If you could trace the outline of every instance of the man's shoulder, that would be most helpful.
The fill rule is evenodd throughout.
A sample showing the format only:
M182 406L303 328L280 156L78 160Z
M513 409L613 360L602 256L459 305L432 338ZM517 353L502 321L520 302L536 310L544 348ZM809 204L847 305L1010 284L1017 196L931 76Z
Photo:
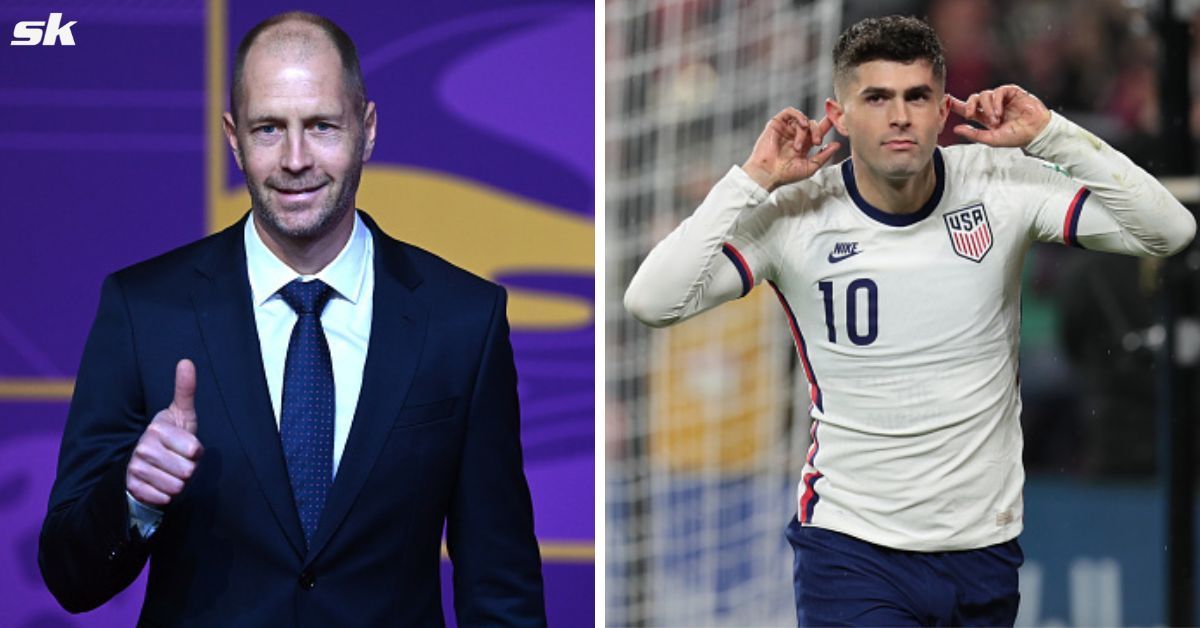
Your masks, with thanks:
M167 251L163 253L117 270L111 274L126 287L152 286L165 287L185 285L183 280L194 275L197 269L216 256L226 255L231 252L220 250L242 251L240 237L242 220L223 230Z
M465 289L483 291L493 291L499 288L499 285L451 262L437 254L413 244L398 240L394 241L402 247L419 270L431 277L460 289Z
M837 204L846 201L847 194L843 176L843 167L841 163L822 168L810 178L783 186L773 192L777 203L786 214L797 216L815 213L835 208Z
M1052 163L1027 154L1019 148L999 148L976 144L964 144L941 148L946 164L946 174L948 189L972 194L990 199L994 202L1001 199L1012 201L1014 207L1024 207L1034 198L1029 195L1039 196L1054 189L1053 182L1060 175L1065 181L1069 176L1066 171Z
M400 272L412 272L414 278L418 279L423 287L434 293L449 293L459 300L476 298L489 300L495 300L497 292L502 290L501 286L451 262L437 254L419 246L393 237L381 228L371 223L376 235L377 254L382 254L386 263L398 264Z
M1002 174L1013 166L1024 154L1019 148L999 148L976 143L958 144L938 148L942 153L948 172L962 176L976 176Z

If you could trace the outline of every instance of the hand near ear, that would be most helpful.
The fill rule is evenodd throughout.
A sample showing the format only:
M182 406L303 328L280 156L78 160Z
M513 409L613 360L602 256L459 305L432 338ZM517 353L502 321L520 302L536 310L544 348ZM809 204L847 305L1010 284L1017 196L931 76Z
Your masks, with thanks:
M821 142L832 126L832 122L826 117L818 121L811 120L797 109L788 107L771 119L758 139L749 158L742 166L743 170L761 186L770 191L781 185L797 182L813 175L830 159L841 145L836 141L820 147ZM816 152L810 155L814 148L819 146Z
M979 129L966 124L959 124L953 128L956 133L969 140L996 147L1025 147L1043 130L1050 120L1050 112L1039 99L1015 85L1005 85L992 90L987 90L970 95L964 102L950 95L950 107L953 112L967 119L984 125L986 129Z

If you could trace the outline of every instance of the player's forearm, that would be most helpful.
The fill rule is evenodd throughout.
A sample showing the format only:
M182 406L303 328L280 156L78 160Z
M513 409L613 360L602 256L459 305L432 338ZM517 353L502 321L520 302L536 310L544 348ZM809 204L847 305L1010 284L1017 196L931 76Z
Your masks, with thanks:
M1196 224L1193 216L1160 182L1125 156L1088 131L1053 112L1050 123L1026 148L1027 152L1066 168L1072 178L1088 189L1104 206L1121 229L1130 252L1158 256L1174 254L1188 245L1195 234Z
M746 173L735 167L715 186L694 213L652 249L635 274L624 296L624 305L633 316L645 324L657 327L667 326L741 295L743 287L741 278L736 269L723 258L722 247L727 241L742 210L765 201L767 194Z

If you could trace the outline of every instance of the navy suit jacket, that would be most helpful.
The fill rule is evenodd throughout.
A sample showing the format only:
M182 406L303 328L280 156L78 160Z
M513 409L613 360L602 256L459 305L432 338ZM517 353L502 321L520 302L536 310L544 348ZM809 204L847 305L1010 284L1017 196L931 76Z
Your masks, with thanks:
M50 590L67 611L80 612L97 607L133 582L149 558L149 580L139 626L442 626L439 568L443 525L453 566L456 615L460 625L540 625L545 623L540 560L533 528L531 501L522 467L516 380L502 288L455 267L432 254L390 238L363 213L375 241L375 287L372 326L360 397L341 462L311 547L305 547L263 370L246 268L242 222L215 235L110 275L103 284L98 313L85 347L62 444L56 478L39 542L39 566ZM159 529L146 542L130 529L123 478L135 444L153 416L172 402L175 364L184 357L196 363L198 438L206 449L185 489L167 508Z

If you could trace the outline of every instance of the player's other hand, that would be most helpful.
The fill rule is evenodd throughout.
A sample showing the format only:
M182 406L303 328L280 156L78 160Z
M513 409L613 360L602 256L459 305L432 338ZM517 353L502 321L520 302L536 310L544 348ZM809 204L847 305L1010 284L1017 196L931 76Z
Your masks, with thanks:
M749 159L742 166L743 170L761 186L769 191L779 186L808 178L818 171L832 156L841 145L836 141L819 148L814 154L808 154L817 147L833 125L827 117L817 121L811 120L797 109L789 107L773 117L757 140Z
M196 384L195 367L189 359L178 361L175 374L175 389L173 403L154 417L136 445L126 473L126 488L133 497L142 503L153 506L165 506L181 493L187 481L192 477L203 448L197 438L197 418L194 405Z
M950 107L953 112L967 119L983 125L986 129L979 129L966 124L955 125L953 131L966 139L996 147L1025 147L1043 130L1050 120L1050 112L1040 100L1016 85L1005 85L992 90L987 90L970 95L964 102L950 95Z

